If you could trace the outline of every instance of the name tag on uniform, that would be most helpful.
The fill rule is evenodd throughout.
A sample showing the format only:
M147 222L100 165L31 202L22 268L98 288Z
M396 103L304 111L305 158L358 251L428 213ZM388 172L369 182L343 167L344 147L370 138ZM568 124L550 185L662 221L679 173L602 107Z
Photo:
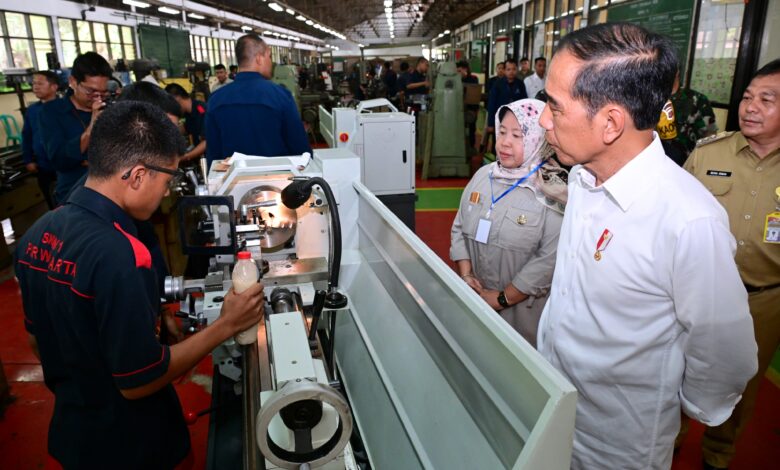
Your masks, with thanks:
M475 238L476 241L485 244L487 244L491 225L491 221L484 219L480 219L478 225Z
M727 177L731 177L732 173L731 171L715 170L707 170L706 175L708 176Z

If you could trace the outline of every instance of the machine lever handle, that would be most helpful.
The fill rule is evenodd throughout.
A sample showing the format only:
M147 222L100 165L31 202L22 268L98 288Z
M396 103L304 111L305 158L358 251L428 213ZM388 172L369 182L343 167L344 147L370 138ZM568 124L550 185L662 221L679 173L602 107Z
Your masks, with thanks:
M309 340L312 341L316 339L316 333L319 321L323 310L326 297L327 294L325 290L317 290L313 301L312 316L309 332Z
M403 162L404 164L407 163L407 151L405 150L402 151Z

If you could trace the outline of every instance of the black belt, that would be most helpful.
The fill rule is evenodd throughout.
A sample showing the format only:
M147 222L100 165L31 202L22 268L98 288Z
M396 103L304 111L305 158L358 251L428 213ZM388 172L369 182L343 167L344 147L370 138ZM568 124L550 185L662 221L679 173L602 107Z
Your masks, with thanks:
M747 284L744 284L745 287L748 293L754 293L761 292L766 290L770 290L775 288L780 287L780 283L776 284L759 287Z

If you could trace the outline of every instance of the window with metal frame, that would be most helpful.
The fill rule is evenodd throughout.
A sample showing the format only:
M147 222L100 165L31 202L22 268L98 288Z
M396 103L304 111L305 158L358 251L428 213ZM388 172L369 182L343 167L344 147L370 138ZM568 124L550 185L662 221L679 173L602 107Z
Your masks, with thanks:
M67 67L71 66L76 57L80 54L91 51L96 52L109 61L122 58L128 60L136 59L135 38L131 27L113 24L64 18L58 18L57 22L63 50L62 66Z
M54 44L50 18L44 16L5 11L0 11L0 69L19 68L48 69L46 54L54 51Z

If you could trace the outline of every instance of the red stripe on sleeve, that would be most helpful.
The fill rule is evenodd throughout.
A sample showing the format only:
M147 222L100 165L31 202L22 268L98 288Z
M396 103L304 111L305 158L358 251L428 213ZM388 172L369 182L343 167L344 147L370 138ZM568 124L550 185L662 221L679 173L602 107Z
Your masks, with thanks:
M155 362L137 370L125 373L117 374L112 374L113 377L125 377L137 374L145 371L155 367L163 362L167 348L163 346L162 349L162 354L159 360Z

